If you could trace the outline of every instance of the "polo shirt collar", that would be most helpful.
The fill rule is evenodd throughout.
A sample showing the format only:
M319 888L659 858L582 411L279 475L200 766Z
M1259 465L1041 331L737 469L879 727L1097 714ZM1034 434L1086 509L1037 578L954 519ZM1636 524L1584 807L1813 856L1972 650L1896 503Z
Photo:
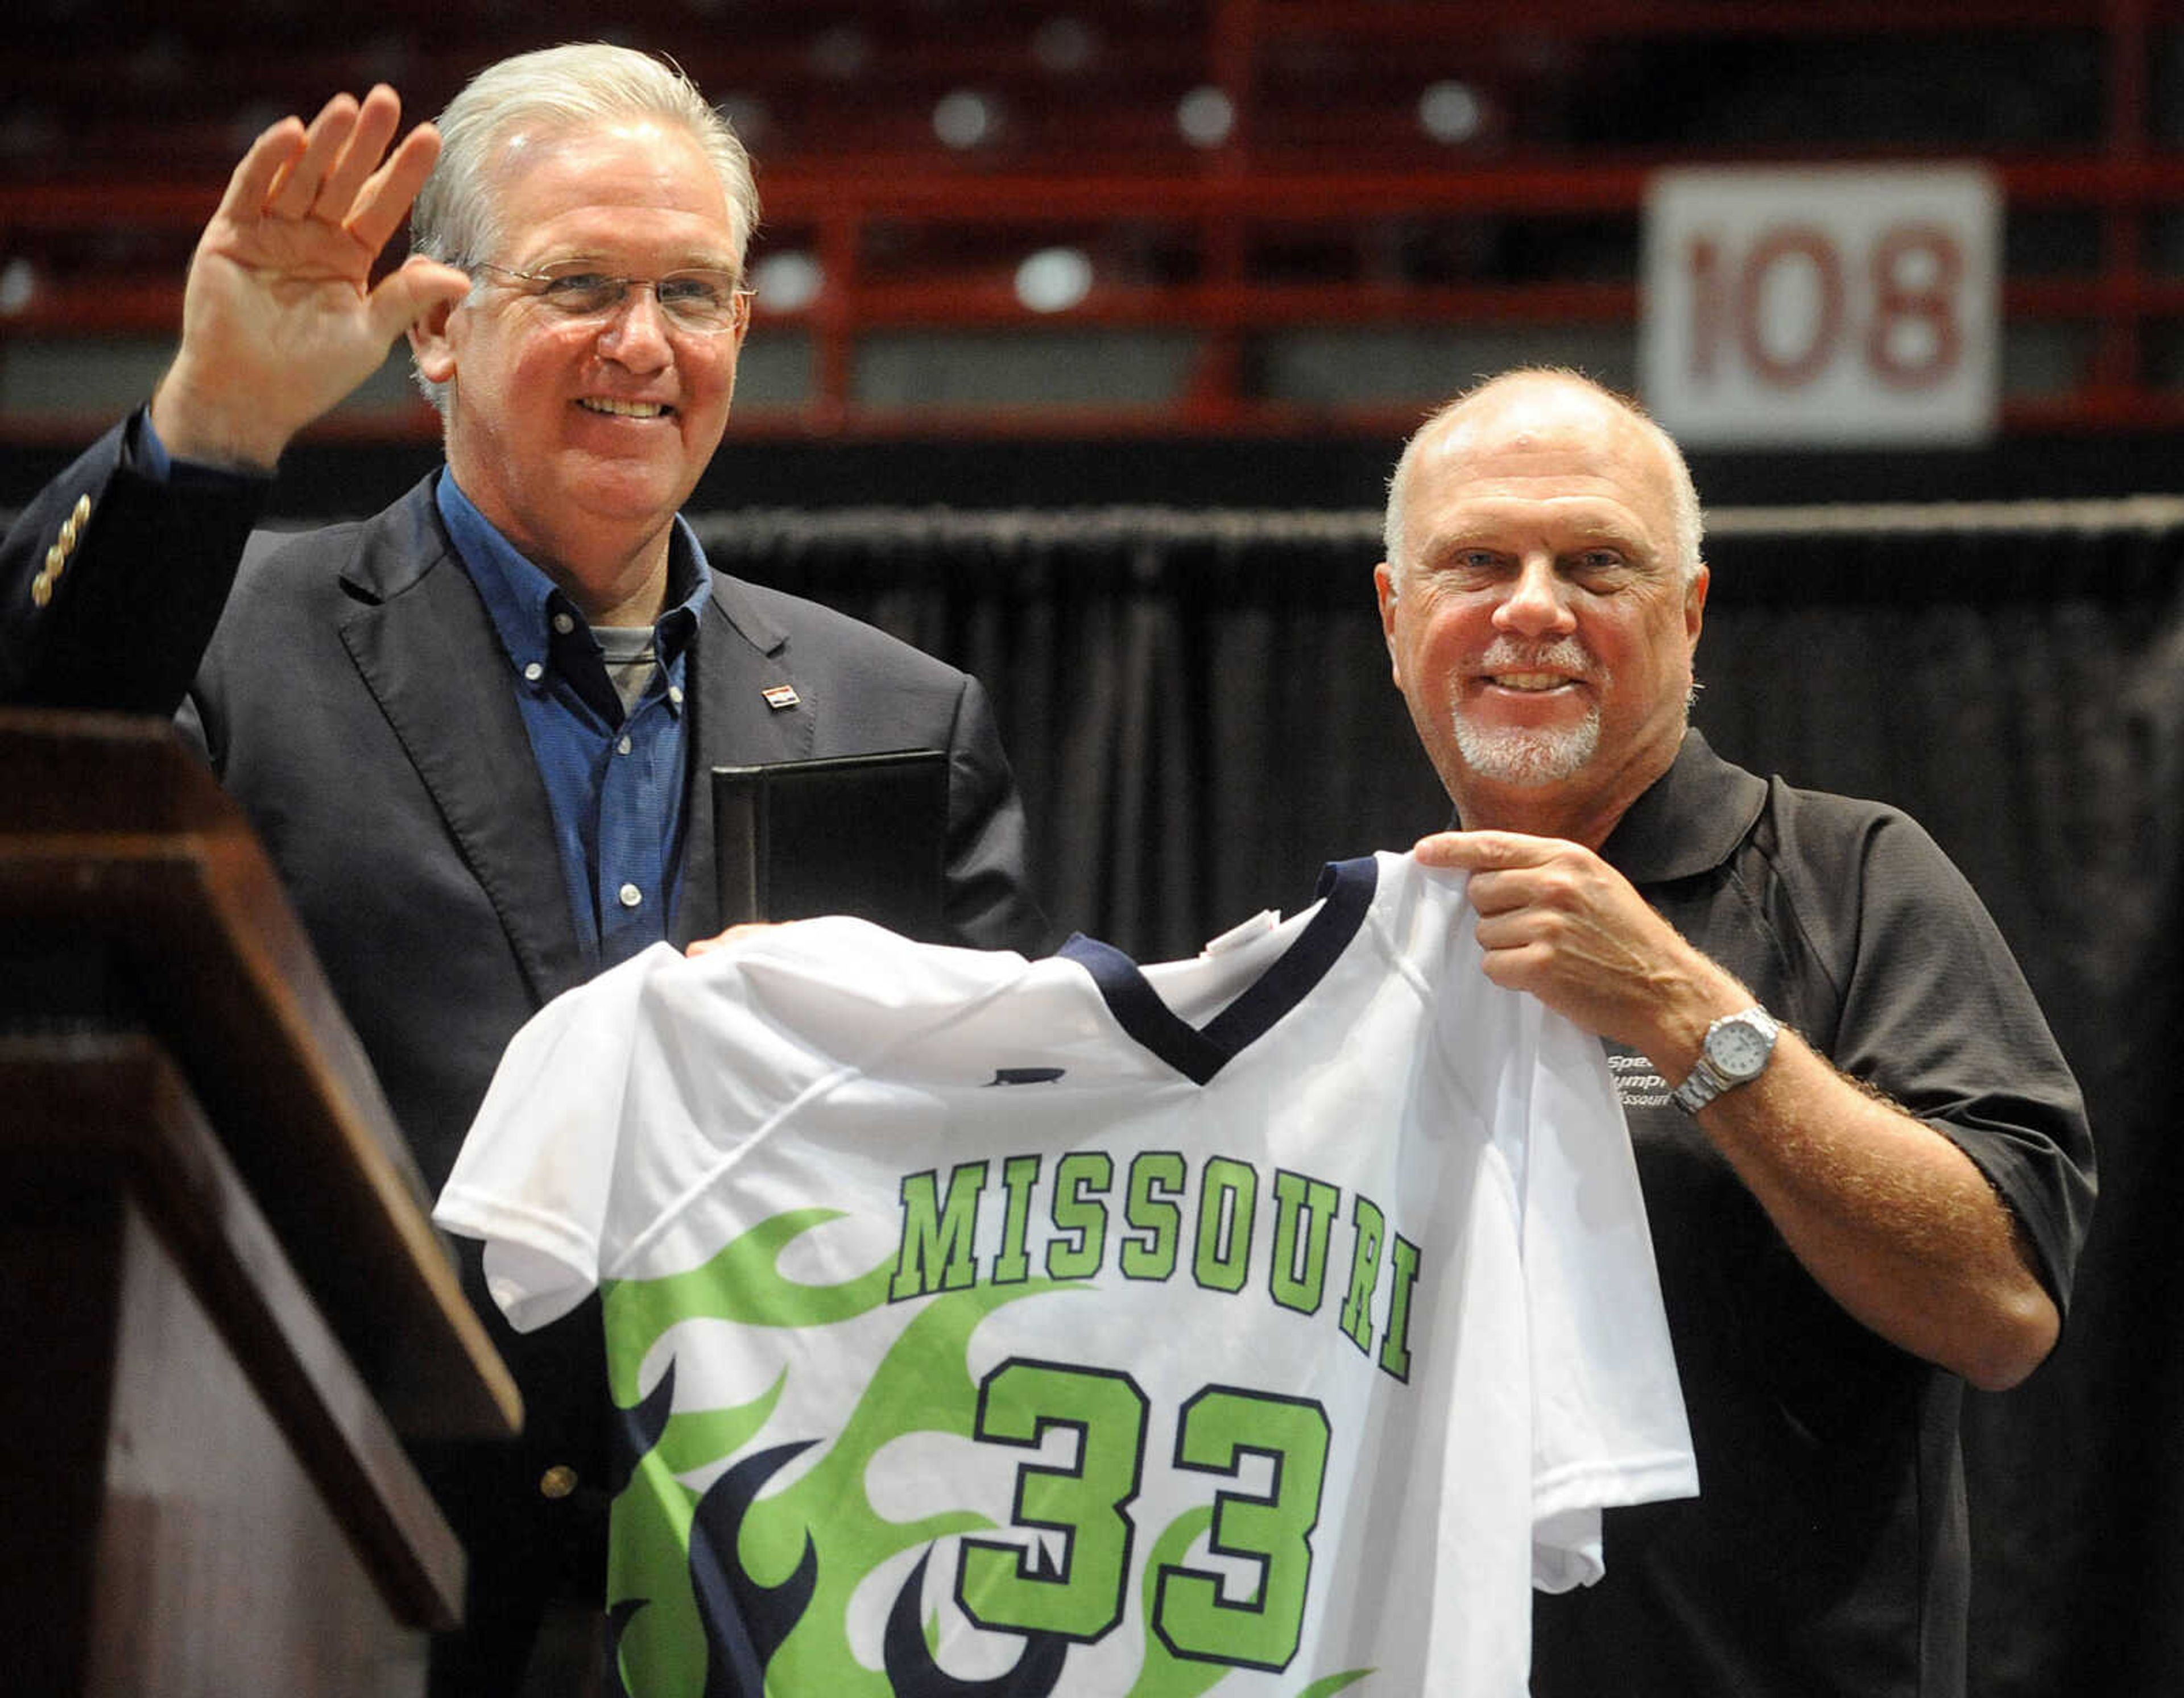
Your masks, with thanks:
M1700 732L1689 728L1672 766L1632 804L1602 847L1602 857L1638 886L1703 874L1729 860L1759 816L1769 793L1766 781L1715 755Z

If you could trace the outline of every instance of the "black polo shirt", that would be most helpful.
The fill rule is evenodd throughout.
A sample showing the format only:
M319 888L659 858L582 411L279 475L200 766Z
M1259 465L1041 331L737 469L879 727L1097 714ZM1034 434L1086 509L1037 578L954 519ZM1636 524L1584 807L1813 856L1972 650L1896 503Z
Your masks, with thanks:
M1958 1429L1961 1381L1884 1341L1843 1311L1801 1267L1734 1171L1668 1099L1669 1088L1641 1055L1611 1053L1635 1145L1699 1465L1698 1499L1607 1513L1605 1578L1596 1587L1536 1601L1535 1698L1611 1698L1611 1695L1961 1698L1965 1685L1968 1545ZM1722 760L1692 731L1672 769L1627 812L1602 852L1685 937L1738 977L1773 1013L1850 1076L1876 1087L1962 1147L2024 1223L2049 1292L2064 1308L2092 1203L2092 1150L2080 1093L2008 949L1970 887L1919 826L1896 810L1765 781Z

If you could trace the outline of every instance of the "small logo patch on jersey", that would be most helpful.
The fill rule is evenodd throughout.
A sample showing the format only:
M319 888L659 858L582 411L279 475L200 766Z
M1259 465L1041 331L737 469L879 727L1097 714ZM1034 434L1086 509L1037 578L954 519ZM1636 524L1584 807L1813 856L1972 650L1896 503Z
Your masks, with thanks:
M766 688L761 693L769 708L777 711L796 707L800 704L800 698L794 687L786 683Z
M1022 1085L1052 1083L1064 1077L1067 1069L1058 1067L1017 1067L1014 1068L998 1068L988 1086Z

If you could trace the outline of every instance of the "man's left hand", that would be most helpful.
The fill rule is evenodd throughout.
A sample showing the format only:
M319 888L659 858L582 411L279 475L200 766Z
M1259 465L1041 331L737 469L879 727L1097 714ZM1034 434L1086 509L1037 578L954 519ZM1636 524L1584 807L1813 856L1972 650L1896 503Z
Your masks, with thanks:
M722 948L744 942L779 927L783 922L745 921L733 925L712 937L694 940L686 946L684 954L694 958Z
M1711 1020L1750 1002L1733 977L1682 938L1623 877L1593 852L1571 841L1496 831L1440 833L1420 840L1414 851L1422 865L1467 871L1486 976L1496 984L1529 993L1585 1029L1644 1052L1668 1077L1680 1077L1694 1061Z

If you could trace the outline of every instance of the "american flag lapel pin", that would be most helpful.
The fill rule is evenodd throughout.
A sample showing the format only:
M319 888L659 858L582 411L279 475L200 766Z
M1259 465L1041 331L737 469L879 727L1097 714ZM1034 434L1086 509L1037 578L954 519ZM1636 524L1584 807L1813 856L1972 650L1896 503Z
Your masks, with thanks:
M788 684L777 684L763 688L762 695L769 708L776 711L785 710L799 706L800 699L795 688Z

